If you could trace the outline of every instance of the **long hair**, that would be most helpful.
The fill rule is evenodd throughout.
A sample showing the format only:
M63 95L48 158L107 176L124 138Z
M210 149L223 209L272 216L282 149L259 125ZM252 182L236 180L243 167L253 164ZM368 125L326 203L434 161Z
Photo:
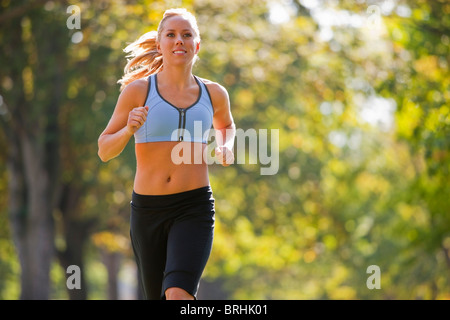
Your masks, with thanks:
M124 76L117 82L121 85L120 90L123 90L127 85L135 80L143 78L160 71L163 69L163 58L157 49L157 43L160 39L162 30L164 26L164 22L169 18L175 16L182 16L189 20L194 30L195 34L196 40L200 42L200 34L196 19L193 14L192 14L183 8L177 8L175 9L169 9L165 11L163 17L158 26L157 31L151 31L144 34L134 42L125 47L124 51L128 54L126 57L128 61L124 69Z

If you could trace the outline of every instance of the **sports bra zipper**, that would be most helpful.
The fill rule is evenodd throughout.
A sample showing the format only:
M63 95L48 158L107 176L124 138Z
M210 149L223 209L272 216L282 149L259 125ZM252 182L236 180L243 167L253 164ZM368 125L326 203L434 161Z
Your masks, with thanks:
M179 136L178 141L183 141L184 139L184 133L186 122L186 110L184 109L178 108L179 113L180 111L179 126Z

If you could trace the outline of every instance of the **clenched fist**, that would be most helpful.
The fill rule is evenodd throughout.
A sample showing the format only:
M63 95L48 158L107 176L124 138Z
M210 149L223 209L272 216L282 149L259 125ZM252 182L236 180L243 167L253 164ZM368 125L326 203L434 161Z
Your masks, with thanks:
M225 146L220 146L222 147L216 147L215 150L215 156L216 158L219 162L221 164L224 166L228 166L233 163L234 163L234 154L233 150Z
M131 110L128 117L127 126L129 132L133 134L144 124L147 118L148 111L149 107L147 106L143 106L145 107L138 107Z

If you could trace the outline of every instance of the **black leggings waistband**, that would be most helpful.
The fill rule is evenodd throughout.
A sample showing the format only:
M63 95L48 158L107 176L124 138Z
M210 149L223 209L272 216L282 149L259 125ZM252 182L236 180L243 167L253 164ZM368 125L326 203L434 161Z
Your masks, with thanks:
M136 207L143 208L153 208L157 209L163 207L171 206L175 206L181 203L196 201L207 200L213 200L213 198L211 186L206 186L195 189L172 194L158 195L146 195L138 194L133 189L131 204Z

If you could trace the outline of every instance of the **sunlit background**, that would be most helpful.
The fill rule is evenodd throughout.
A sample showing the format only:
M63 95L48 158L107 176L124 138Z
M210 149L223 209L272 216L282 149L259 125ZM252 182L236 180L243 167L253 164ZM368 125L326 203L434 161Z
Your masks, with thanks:
M124 47L147 31L155 30L166 8L185 7L197 16L203 43L193 73L224 85L229 93L236 128L280 133L276 147L268 150L279 150L278 171L272 175L261 175L261 154L253 153L247 143L241 163L226 167L210 165L210 177L216 203L216 223L213 250L200 285L199 299L450 299L450 103L450 4L447 0L423 1L398 0L370 1L303 0L91 1L0 1L0 299L140 299L137 276L129 235L129 207L135 168L133 140L119 157L103 164L97 156L97 140L111 116L119 93L119 80L126 62ZM73 265L81 267L81 289L69 289L67 267ZM379 290L370 286L368 266L379 266Z

